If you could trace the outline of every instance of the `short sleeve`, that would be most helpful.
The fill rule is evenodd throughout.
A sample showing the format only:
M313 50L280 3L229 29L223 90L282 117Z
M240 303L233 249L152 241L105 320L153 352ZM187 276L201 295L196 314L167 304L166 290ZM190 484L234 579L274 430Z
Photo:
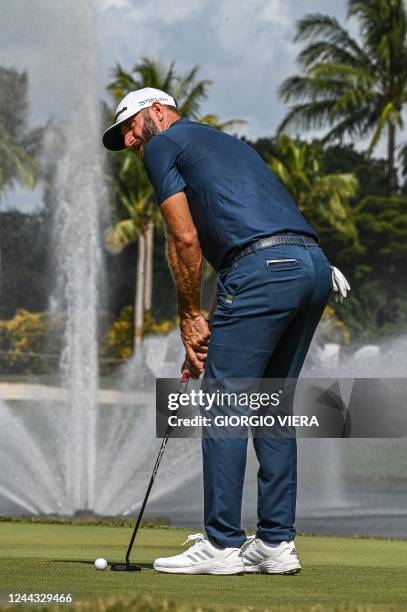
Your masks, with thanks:
M180 149L179 145L169 138L157 134L146 146L144 156L144 165L151 183L153 187L159 204L172 195L181 191L186 187L186 183L180 173L177 164L177 160L180 153Z

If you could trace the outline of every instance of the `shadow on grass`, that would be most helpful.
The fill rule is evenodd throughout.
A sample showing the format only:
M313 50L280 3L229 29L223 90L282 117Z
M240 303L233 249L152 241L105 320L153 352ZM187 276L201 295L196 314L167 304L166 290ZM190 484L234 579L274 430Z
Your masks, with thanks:
M88 565L94 565L94 561L85 560L81 559L55 559L47 561L47 563L76 563ZM143 569L153 569L153 564L151 563L146 563L134 562ZM120 561L115 561L114 563L120 563ZM109 563L109 568L110 566L112 563Z

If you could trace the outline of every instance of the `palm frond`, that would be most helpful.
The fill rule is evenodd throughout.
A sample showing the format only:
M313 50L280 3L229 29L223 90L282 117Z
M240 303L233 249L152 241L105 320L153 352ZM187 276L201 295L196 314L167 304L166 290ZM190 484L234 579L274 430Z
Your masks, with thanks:
M370 89L374 88L375 84L375 74L369 69L367 71L365 66L352 66L327 62L316 64L309 72L309 75L318 82L331 79L335 82L339 81L343 83L343 87L347 87L349 86Z
M331 122L331 110L336 102L336 98L333 98L324 100L294 105L289 111L277 129L277 134L280 134L287 129L314 129L319 130L321 129Z
M240 125L247 124L247 121L239 119L233 119L222 122L215 114L207 114L198 118L197 122L204 124L209 125L221 131L231 130Z
M350 214L349 200L355 196L358 190L358 180L352 173L323 174L322 166L323 152L320 143L297 142L284 135L275 140L277 154L269 157L268 164L271 170L282 182L294 198L300 210L323 219L328 225L344 235L355 240L357 236L354 221Z
M108 90L112 95L116 102L119 102L128 92L137 88L134 80L130 73L127 73L118 62L113 70L112 69L113 80L107 87Z
M297 32L294 40L297 42L313 39L318 36L322 36L330 43L348 50L351 52L364 63L369 63L369 58L362 47L349 34L340 24L336 18L330 16L316 13L307 15L297 22Z
M327 62L335 64L340 64L357 67L366 65L360 57L353 52L328 41L321 40L310 44L301 51L298 57L298 62L303 69L308 69L313 67L315 63L322 63ZM371 62L368 63L371 67Z
M394 70L397 65L401 67L407 59L403 51L405 47L407 24L407 18L406 9L403 0L350 0L348 7L348 17L353 17L357 19L360 25L360 31L364 46L368 54L375 58L383 73L388 69Z
M374 132L368 147L367 154L371 155L379 140L383 133L384 129L387 124L392 123L395 125L399 125L400 119L400 114L395 108L392 102L388 102L381 113L376 125Z
M207 98L207 88L211 82L207 80L202 80L197 83L191 88L185 91L180 105L179 110L182 115L186 115L192 118L197 118L199 115L200 107L203 100Z
M279 89L279 96L287 103L293 100L301 100L308 99L313 101L317 101L331 95L336 97L342 94L346 86L343 79L338 77L328 76L324 78L320 76L316 77L313 72L305 76L293 76L286 79L281 85Z
M133 67L133 72L137 78L135 79L136 89L146 87L151 87L163 90L172 95L174 85L175 72L174 69L175 63L172 61L167 69L161 64L149 58L142 57L140 62Z
M316 182L315 189L317 193L328 195L332 193L336 193L340 194L341 199L346 199L354 197L357 193L359 188L359 183L357 177L351 173L339 173L335 174L330 174L324 175Z
M127 219L118 222L117 224L107 229L105 233L105 241L107 249L112 253L116 254L121 252L127 245L136 240L140 232L133 219Z
M196 65L190 71L183 75L179 75L176 80L175 87L175 96L181 105L183 100L186 96L188 91L195 80L196 76L200 69L200 67Z
M15 180L19 183L30 190L34 189L39 171L38 164L34 158L26 152L20 144L12 139L5 129L0 127L0 166L1 170L0 177L0 192L12 186Z
M270 169L273 173L285 186L292 194L291 183L292 183L291 179L291 175L289 170L286 166L283 161L275 156L270 156L268 160L268 165Z
M341 95L338 98L331 110L331 124L343 117L348 117L358 112L362 108L367 109L376 107L377 101L377 96L371 91L356 87L354 88L350 88ZM367 113L365 118L367 119L370 113Z
M322 144L325 144L339 139L340 140L346 135L352 138L366 138L375 124L375 110L361 106L358 110L339 121L329 130L321 140Z

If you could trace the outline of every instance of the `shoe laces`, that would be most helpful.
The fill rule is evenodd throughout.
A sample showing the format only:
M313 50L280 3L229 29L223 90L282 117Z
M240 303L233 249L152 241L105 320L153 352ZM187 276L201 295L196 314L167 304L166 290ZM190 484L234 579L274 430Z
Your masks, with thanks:
M205 535L201 533L195 533L197 534L192 534L188 536L186 540L181 544L184 545L191 541L196 541L197 544L204 542L207 539Z

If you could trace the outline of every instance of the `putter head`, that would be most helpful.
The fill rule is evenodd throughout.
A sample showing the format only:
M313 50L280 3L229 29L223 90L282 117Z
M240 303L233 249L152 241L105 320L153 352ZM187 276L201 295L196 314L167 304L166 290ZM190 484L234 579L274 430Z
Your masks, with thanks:
M137 571L141 571L141 567L135 564L131 563L116 563L111 565L111 570L114 571L130 571L132 572Z

